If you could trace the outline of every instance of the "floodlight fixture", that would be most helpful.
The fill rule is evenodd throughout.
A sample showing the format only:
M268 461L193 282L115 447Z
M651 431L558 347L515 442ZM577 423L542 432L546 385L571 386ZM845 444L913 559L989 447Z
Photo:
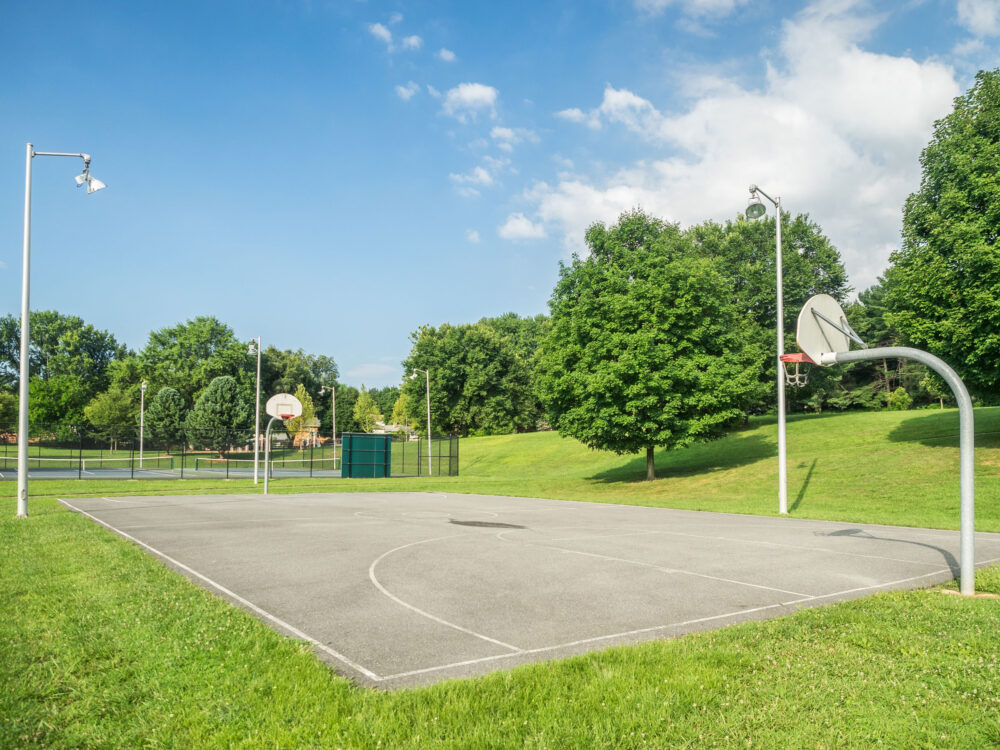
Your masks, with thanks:
M745 214L748 219L757 220L766 214L766 208L763 203L757 195L755 191L751 193L751 198L746 209Z

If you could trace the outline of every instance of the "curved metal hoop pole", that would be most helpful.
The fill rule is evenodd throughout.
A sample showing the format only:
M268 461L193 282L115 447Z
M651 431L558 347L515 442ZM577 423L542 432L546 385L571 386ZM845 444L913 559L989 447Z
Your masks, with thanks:
M960 423L960 532L961 540L960 563L960 592L964 595L975 594L974 533L974 420L972 403L966 387L955 371L941 359L927 352L907 347L882 347L821 355L821 365L887 358L902 358L915 360L931 368L943 378L951 388L959 407Z
M269 480L271 464L270 461L270 438L272 426L275 421L282 421L277 417L272 417L268 423L266 430L265 447L264 474L264 493L266 496L269 492Z

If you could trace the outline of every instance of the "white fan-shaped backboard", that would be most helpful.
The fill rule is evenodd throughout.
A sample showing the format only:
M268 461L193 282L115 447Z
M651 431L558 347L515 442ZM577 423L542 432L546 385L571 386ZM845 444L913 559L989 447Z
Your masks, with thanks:
M820 294L812 297L805 303L798 317L796 337L796 342L800 350L807 355L817 364L822 364L821 355L825 353L844 352L850 350L850 339L847 334L834 327L827 321L832 321L845 330L852 330L840 305L831 295Z
M301 416L302 412L302 403L293 395L285 393L280 393L272 396L268 399L265 406L265 410L268 415L285 419Z

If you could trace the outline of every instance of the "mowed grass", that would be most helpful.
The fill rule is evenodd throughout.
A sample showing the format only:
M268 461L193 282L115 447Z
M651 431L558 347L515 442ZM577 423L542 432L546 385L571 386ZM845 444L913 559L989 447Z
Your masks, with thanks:
M590 450L576 441L551 432L466 439L460 442L460 476L388 479L276 478L270 483L273 492L396 491L439 491L553 498L767 515L777 515L777 469L776 424L774 418L757 418L725 438L676 451L657 451L657 481L645 482L645 458ZM788 424L788 488L790 513L797 517L941 528L959 528L958 413L954 410L912 412L873 412L793 417ZM195 478L179 480L32 481L32 497L60 497L263 492L248 479ZM976 527L981 531L1000 531L1000 407L976 409ZM14 498L15 483L0 481L0 498Z
M0 747L660 748L665 747L999 747L1000 727L1000 600L951 597L937 589L883 594L764 622L606 651L393 694L358 687L335 674L299 642L286 638L163 566L148 554L55 502L52 494L253 491L246 480L187 482L32 482L31 518L14 520L13 483L3 483L0 524ZM386 481L278 480L272 485L285 491L439 489L772 514L776 512L774 423L761 419L721 441L657 456L661 479L646 484L642 460L593 452L550 433L462 441L462 477ZM789 426L790 501L795 516L958 528L956 413L845 414L794 420ZM977 528L999 530L996 491L1000 410L977 410ZM977 574L977 590L1000 594L1000 567Z

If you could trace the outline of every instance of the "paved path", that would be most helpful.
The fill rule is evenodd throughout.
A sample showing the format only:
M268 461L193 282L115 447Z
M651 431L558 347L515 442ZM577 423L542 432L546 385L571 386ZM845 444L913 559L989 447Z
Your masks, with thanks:
M880 590L926 586L958 575L959 532L507 497L428 493L335 493L299 495L242 495L82 499L65 502L140 544L197 582L243 606L280 631L311 641L319 654L337 670L367 685L394 688L487 672L520 664L789 613L801 608L869 595ZM976 564L1000 561L1000 534L977 534Z

